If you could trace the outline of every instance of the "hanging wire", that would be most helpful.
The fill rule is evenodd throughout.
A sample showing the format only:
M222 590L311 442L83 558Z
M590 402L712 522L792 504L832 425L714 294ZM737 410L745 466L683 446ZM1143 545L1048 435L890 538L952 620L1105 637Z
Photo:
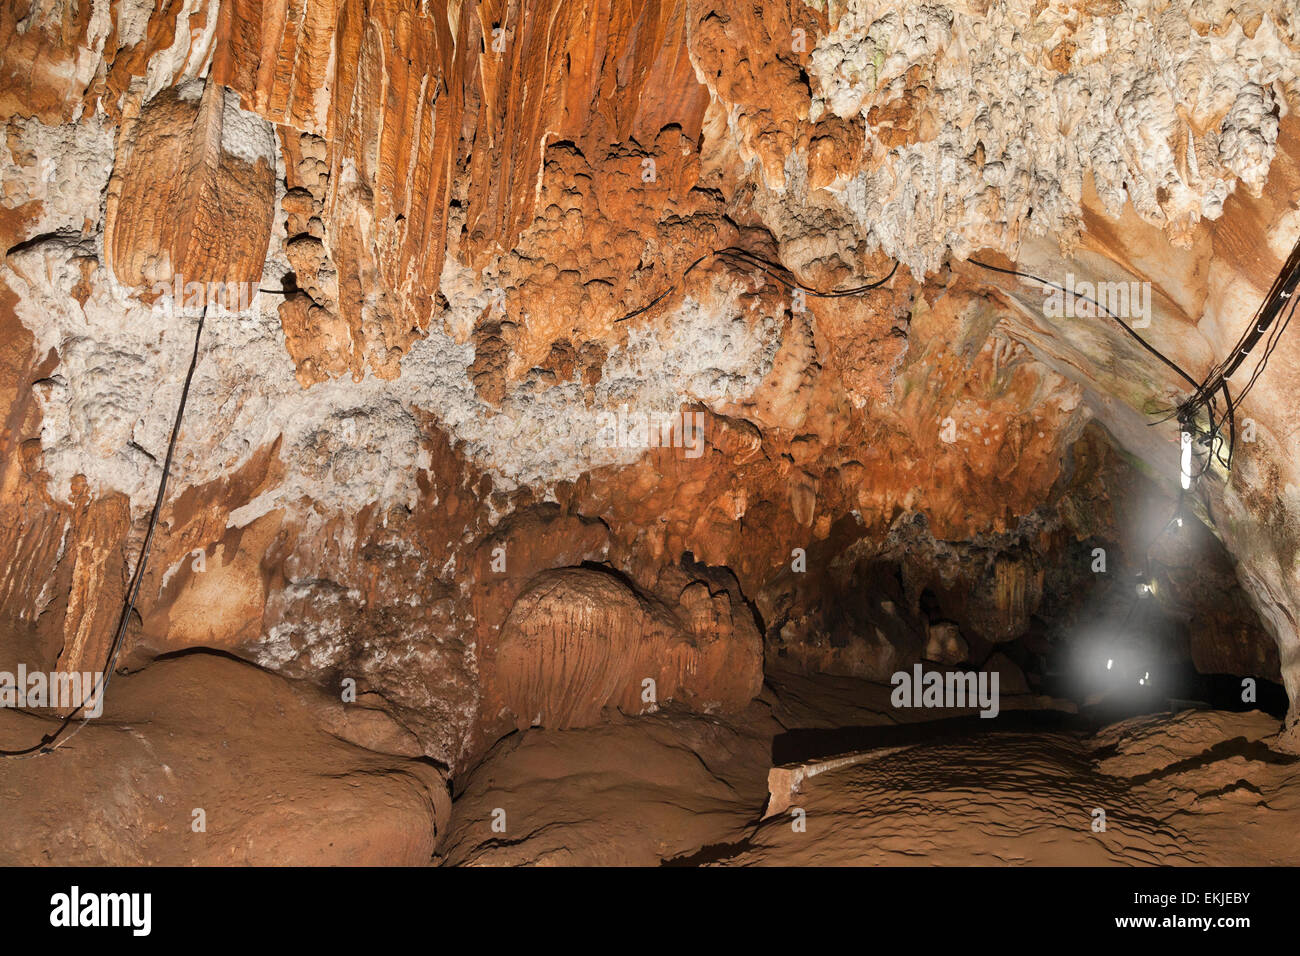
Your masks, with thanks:
M1215 456L1226 468L1231 466L1231 450L1235 443L1235 428L1234 405L1225 382L1220 385L1227 407L1227 413L1221 413L1213 394L1208 394L1204 404L1209 425L1202 430L1196 420L1196 409L1184 402L1169 411L1174 414L1147 424L1153 426L1177 417L1184 430L1192 431L1200 444L1209 450L1206 461L1196 479L1206 472ZM1193 389L1193 394L1199 393L1204 387L1185 370L1144 338L1131 326L1104 304L1073 289L1069 289L1042 277L1018 270L999 267L970 256L967 261L987 271L1022 278L1071 295L1092 305L1111 319L1144 350L1174 372ZM1226 422L1231 437L1228 443L1229 458L1225 460L1216 451L1219 435Z
M1229 468L1235 440L1234 404L1226 381L1241 365L1266 334L1263 353L1236 402L1245 398L1257 383L1297 308L1296 290L1300 282L1300 245L1298 241L1253 319L1227 359L1217 364L1200 383L1146 340L1104 304L1038 276L985 263L972 257L966 261L986 270L1033 281L1085 300L1113 319L1130 338L1195 389L1191 397L1153 425L1177 417L1185 430L1194 430L1202 444L1210 444L1211 453L1197 478L1205 473L1214 457ZM207 310L205 305L196 326L194 347L173 426L156 498L99 688L86 696L77 708L65 717L57 728L32 746L17 750L0 750L0 757L18 759L51 754L79 732L91 717L87 716L65 737L64 732L86 708L96 692L102 697L113 674L137 600L164 500L173 456L198 359ZM677 289L691 272L707 259L717 258L732 265L755 267L779 283L815 297L838 298L862 295L884 286L897 273L898 261L882 279L852 288L824 291L803 284L784 266L735 245L704 254L692 262L677 280L641 307L615 320L615 324L643 315ZM1159 539L1180 516L1185 492L1180 493L1174 515L1146 548L1146 575L1150 577L1150 553ZM1225 461L1215 446L1225 421L1229 429L1228 457ZM1194 418L1201 407L1207 411L1208 429L1200 431ZM1228 409L1220 416L1214 395L1221 390ZM1286 316L1279 324L1274 322L1285 309Z
M1295 295L1300 282L1300 240L1298 240L1277 275L1251 321L1227 356L1210 371L1190 401L1194 403L1204 401L1205 397L1216 390L1220 382L1229 378L1237 371L1263 337L1268 334L1265 350L1246 388L1238 397L1239 401L1253 386L1266 365L1295 309ZM1280 325L1275 327L1276 320L1285 309L1288 314Z
M197 323L193 352L178 406L155 501L135 569L128 585L125 601L99 687L89 692L78 706L62 720L57 728L29 747L13 750L0 749L0 758L22 759L50 754L64 745L82 730L91 717L85 715L70 733L64 733L86 709L97 693L102 700L114 671L140 591L154 535L164 502L171 465L198 359L207 310L205 305ZM677 281L640 308L615 321L623 322L649 311L678 287L690 273L708 258L715 257L733 264L754 266L787 287L801 289L808 295L830 298L860 295L883 286L897 271L897 262L884 278L876 282L848 289L821 291L798 282L789 271L779 264L735 246L702 255L689 265ZM288 295L290 290L266 290L260 291Z
M88 706L92 698L98 693L101 705L116 665L135 606L142 583L154 534L165 498L170 469L200 351L200 345L207 313L206 304L197 322L193 350L170 437L157 493L135 569L127 589L124 605L98 689L89 691L78 707L66 716L55 730L46 735L37 743L19 750L0 750L0 757L15 759L35 757L52 753L77 735L91 718L86 714L72 731L64 736L66 730Z
M1189 485L1194 486L1216 461L1230 472L1236 441L1235 410L1255 387L1294 316L1300 298L1296 295L1300 280L1300 244L1298 240L1273 282L1252 320L1225 359L1213 366L1199 382L1143 338L1130 326L1102 303L1037 276L1016 270L997 267L974 258L968 259L972 264L989 271L1030 280L1075 296L1089 302L1116 322L1125 333L1193 388L1191 396L1148 425L1159 425L1177 418L1181 431L1190 432L1208 452L1199 472L1189 476ZM1182 517L1187 488L1179 492L1173 515L1147 545L1143 552L1143 580L1149 585L1152 573L1152 552L1159 541ZM1244 363L1262 339L1264 343L1262 352L1249 378L1234 400L1227 381ZM1142 596L1135 592L1125 619L1126 626ZM1199 414L1203 409L1208 424L1203 429L1199 423ZM1223 451L1222 431L1227 427L1226 458ZM1220 392L1225 406L1221 411L1217 400Z
M615 320L614 324L624 322L646 313L673 292L677 290L688 275L704 261L715 258L735 267L749 266L758 269L787 288L801 290L807 295L823 298L842 298L862 295L882 287L895 275L899 264L896 260L887 275L880 280L850 288L826 291L818 290L799 281L790 270L778 263L736 246L730 246L704 254L691 263L674 282L641 307Z

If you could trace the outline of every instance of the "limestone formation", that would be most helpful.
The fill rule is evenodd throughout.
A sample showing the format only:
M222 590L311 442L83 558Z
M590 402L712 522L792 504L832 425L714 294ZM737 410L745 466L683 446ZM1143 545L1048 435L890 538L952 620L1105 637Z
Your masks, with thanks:
M1230 469L1219 432L1197 448L1197 482L1184 489L1178 408L1246 330L1300 235L1300 19L1291 0L648 0L200 0L57 3L10 0L0 17L0 665L77 672L106 666L156 495L201 315L204 330L167 489L119 660L137 687L182 666L175 652L218 652L267 670L230 691L247 703L292 681L332 699L284 719L396 814L373 839L386 860L427 862L445 835L444 777L464 782L509 734L591 733L653 715L680 731L714 720L757 726L752 704L778 669L840 688L920 663L997 670L1024 706L1065 706L1057 658L1128 636L1207 698L1246 678L1281 696L1279 750L1300 750L1300 336L1284 332L1255 388L1234 404ZM220 851L161 848L173 821L142 814L127 838L66 846L68 860L230 861ZM157 780L138 744L107 725L84 734L146 784ZM28 778L0 763L0 787L15 793L91 772L83 762ZM1123 289L1123 316L1082 311L1071 289ZM286 786L348 817L353 797L304 784L289 765ZM1072 737L1041 775L1055 781L1085 758ZM453 851L459 862L495 855L462 830ZM291 852L293 827L240 862ZM1156 859L1171 838L1159 826L1142 833ZM333 858L314 837L303 839L304 863ZM1240 397L1261 351L1228 382ZM1082 862L1128 861L1126 852L1099 849Z
M704 581L692 584L682 593L684 622L663 606L647 600L610 574L578 568L545 572L520 595L502 629L495 660L496 680L505 704L522 724L564 729L596 723L607 706L628 714L650 713L673 701L706 713L742 709L760 690L762 681L760 636L743 608L734 608L726 591L713 595Z

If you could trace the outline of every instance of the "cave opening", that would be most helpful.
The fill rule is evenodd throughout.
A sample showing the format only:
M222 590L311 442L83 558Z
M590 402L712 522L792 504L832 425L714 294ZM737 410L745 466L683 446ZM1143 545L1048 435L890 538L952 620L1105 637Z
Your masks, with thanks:
M1261 711L1281 720L1289 707L1276 647L1238 578L1231 555L1179 496L1171 496L1129 463L1103 429L1090 427L1070 450L1068 467L1053 492L1059 497L1013 531L967 543L935 540L921 516L899 516L879 551L794 584L783 597L781 626L767 629L768 681L792 671L850 677L879 683L902 678L917 663L938 673L997 671L1002 696L1025 708L1069 715L1074 726L1093 729L1134 716L1190 710Z

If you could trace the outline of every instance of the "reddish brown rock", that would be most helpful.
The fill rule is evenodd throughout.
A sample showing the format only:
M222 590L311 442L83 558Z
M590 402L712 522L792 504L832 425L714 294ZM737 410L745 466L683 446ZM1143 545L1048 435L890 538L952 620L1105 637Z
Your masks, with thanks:
M283 679L229 659L199 654L159 663L111 682L103 717L89 722L73 744L41 758L0 763L0 784L8 819L0 855L7 864L123 865L149 863L216 865L422 865L431 860L447 825L451 805L444 777L427 763L367 751L334 737L330 702L316 689L298 688ZM4 747L20 747L50 730L49 721L7 710L0 711ZM384 746L372 731L367 741Z
M118 280L129 286L187 287L192 283L256 284L261 278L270 233L274 191L274 155L254 155L274 143L269 128L252 116L242 121L252 129L242 129L230 114L221 87L208 82L201 95L190 99L174 90L164 91L148 103L123 131L113 177L109 185L104 226L106 263ZM221 302L238 311L237 292ZM188 303L192 292L186 287L184 299Z
M146 517L189 345L142 310L156 279L275 283L242 318L208 327L190 412L123 659L135 667L174 650L214 647L334 691L351 679L378 712L339 732L431 757L460 774L521 723L590 724L605 710L641 711L640 680L653 677L659 701L735 709L751 697L760 659L875 679L932 649L945 658L1038 653L1044 614L1079 615L1092 545L1140 551L1122 506L1140 485L1132 473L1087 459L1111 443L1152 475L1161 510L1178 477L1168 413L1187 385L1112 323L1052 320L1037 284L978 267L969 254L1002 268L1151 283L1151 342L1198 378L1244 328L1299 229L1294 23L1280 14L1181 4L1159 21L1177 88L1154 80L1146 47L1090 52L1084 31L1131 13L1113 2L1078 13L1027 3L892 9L783 0L740 7L706 0L628 3L252 0L145 7L17 4L0 12L0 232L6 254L0 277L0 645L5 658L84 668L104 660ZM1181 637L1197 667L1282 677L1299 697L1296 471L1296 344L1287 337L1239 417L1259 426L1231 474L1212 472L1194 496L1229 550L1159 551L1165 609L1189 621ZM703 417L701 449L649 448L595 461L580 432L602 410L643 401ZM1064 98L1026 117L1030 96L983 101L1025 86ZM995 17L1034 23L987 49ZM1213 76L1214 102L1188 100ZM874 292L819 296L886 279ZM1079 438L1091 417L1107 431Z
M561 729L597 723L606 707L628 714L648 713L674 700L707 713L741 709L757 694L762 682L760 638L742 609L733 608L726 592L713 595L702 581L682 592L682 619L671 608L640 595L618 577L599 570L567 569L543 573L520 596L503 626L494 667L497 692L520 726L536 725Z

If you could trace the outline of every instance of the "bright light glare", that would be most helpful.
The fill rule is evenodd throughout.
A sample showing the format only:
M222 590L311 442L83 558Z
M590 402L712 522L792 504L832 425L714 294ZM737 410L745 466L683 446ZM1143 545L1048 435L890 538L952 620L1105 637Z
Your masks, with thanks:
M1192 453L1192 436L1191 432L1183 431L1181 437L1181 485L1184 490L1190 489L1192 475L1191 471Z
M1111 670L1113 666L1113 659L1108 659L1106 665L1106 670Z

